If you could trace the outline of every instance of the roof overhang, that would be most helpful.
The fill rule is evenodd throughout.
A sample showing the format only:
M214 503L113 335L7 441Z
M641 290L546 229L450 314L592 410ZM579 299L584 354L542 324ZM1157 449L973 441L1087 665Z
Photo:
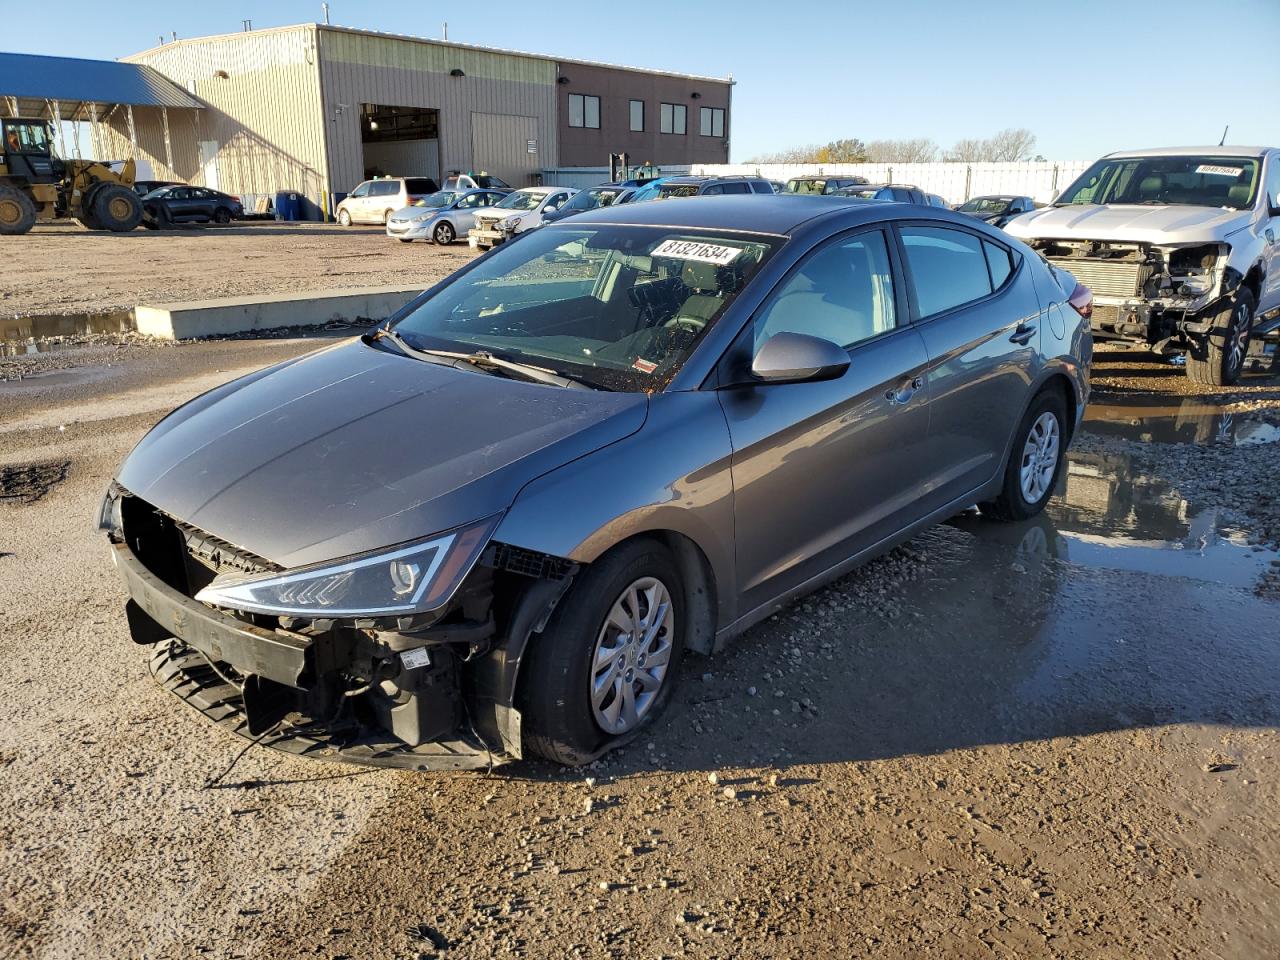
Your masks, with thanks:
M18 115L53 118L55 101L61 119L84 119L90 116L94 107L127 106L163 107L173 109L198 109L204 106L202 102L153 68L142 64L0 52L0 106L8 113L16 106Z

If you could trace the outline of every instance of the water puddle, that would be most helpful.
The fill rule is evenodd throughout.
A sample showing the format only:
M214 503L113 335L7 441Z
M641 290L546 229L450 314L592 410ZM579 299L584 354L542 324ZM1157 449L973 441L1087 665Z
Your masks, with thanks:
M1127 398L1122 402L1104 402L1090 405L1087 411L1084 429L1091 433L1145 443L1224 443L1238 445L1262 444L1280 442L1280 408L1267 411L1238 412L1226 409L1220 404L1200 398L1182 398L1152 395L1138 398ZM1280 389L1273 399L1280 400Z
M86 336L130 332L135 329L133 310L119 310L110 312L37 315L17 315L0 317L0 357L19 356L73 349L83 345L78 343L57 338L74 338Z

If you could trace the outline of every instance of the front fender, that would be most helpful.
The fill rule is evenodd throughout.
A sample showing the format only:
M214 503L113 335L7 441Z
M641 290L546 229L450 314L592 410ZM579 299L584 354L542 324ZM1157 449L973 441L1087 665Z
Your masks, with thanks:
M588 564L620 542L643 533L672 531L693 540L707 559L715 576L720 627L736 617L731 462L732 451L727 425L714 391L690 391L656 395L651 399L649 416L640 431L533 480L520 491L494 535L495 541Z

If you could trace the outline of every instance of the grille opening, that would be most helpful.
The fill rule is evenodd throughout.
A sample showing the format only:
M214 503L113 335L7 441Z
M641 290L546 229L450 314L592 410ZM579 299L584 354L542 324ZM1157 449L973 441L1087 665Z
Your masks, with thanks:
M187 573L186 554L183 536L170 518L147 503L135 497L124 496L121 505L121 516L125 540L129 548L145 568L170 587L187 595L191 594Z

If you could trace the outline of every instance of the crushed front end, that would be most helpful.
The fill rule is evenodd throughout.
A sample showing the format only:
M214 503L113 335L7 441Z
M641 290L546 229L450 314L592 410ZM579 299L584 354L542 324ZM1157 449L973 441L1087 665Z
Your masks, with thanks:
M1187 338L1205 335L1211 322L1203 317L1207 309L1233 290L1231 272L1226 268L1230 248L1221 242L1172 245L1094 240L1030 239L1025 241L1049 262L1070 272L1078 281L1091 289L1094 295L1092 321L1095 338L1143 343L1157 350L1173 345L1186 345Z
M100 525L109 535L114 560L129 593L126 614L133 641L152 647L150 669L161 685L220 726L274 748L309 757L422 770L483 768L520 758L520 716L514 705L515 678L525 641L543 625L577 569L571 562L491 542L492 521L454 532L435 560L407 570L405 559L432 556L416 546L391 552L391 586L419 596L443 577L447 599L429 612L356 613L341 610L340 588L353 589L366 569L381 577L383 567L357 562L326 566L321 576L284 570L169 515L114 485L103 505ZM335 614L270 612L275 597L296 605L332 600ZM238 598L237 605L259 608L253 611L226 606L226 598Z

